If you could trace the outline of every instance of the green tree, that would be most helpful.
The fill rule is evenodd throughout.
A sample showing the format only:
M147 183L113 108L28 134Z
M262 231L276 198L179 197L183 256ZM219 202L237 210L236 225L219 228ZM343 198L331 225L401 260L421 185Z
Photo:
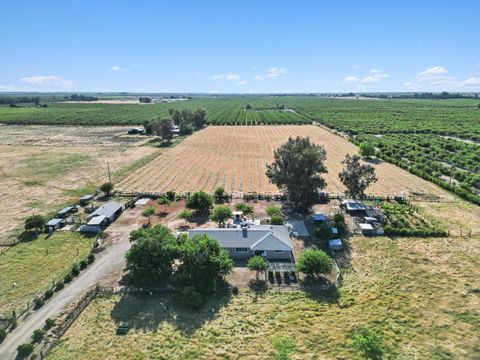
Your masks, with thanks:
M360 144L359 152L361 156L365 157L367 159L375 155L375 149L374 145L369 142L362 142L364 143Z
M217 222L219 226L220 227L225 224L225 222L229 219L233 217L233 215L232 210L227 206L221 205L214 208L211 217L210 215L210 220Z
M132 281L139 286L153 285L162 280L168 279L172 275L173 269L173 264L176 258L178 258L181 250L179 245L169 229L161 225L157 225L147 229L140 229L132 232L131 239L136 240L126 254L126 268Z
M311 142L309 138L298 138L289 138L288 141L275 151L274 156L274 162L267 166L266 174L270 181L285 193L290 201L298 208L307 208L314 203L318 190L323 189L326 185L326 181L319 175L327 172L324 162L326 158L326 153L324 147Z
M252 215L252 219L253 219L254 209L255 208L251 205L244 203L240 203L236 205L236 210L238 211L242 211L244 215Z
M214 192L215 202L218 203L223 203L226 197L225 189L222 187L217 187Z
M44 338L45 332L45 331L41 329L36 329L33 333L32 337L32 341L37 343L42 342L40 341Z
M180 111L176 109L170 108L169 110L169 114L171 117L175 125L179 126L182 120L182 115Z
M193 216L193 212L191 210L187 209L184 209L178 213L177 216L178 218L183 219L185 220L184 225L185 227L186 225L186 220L192 217Z
M33 344L29 343L25 343L20 345L17 347L18 354L20 358L25 358L33 352L34 348Z
M297 264L297 270L304 273L309 276L319 278L323 274L327 274L331 272L332 268L332 260L324 251L320 250L311 249L307 249L300 254Z
M111 191L114 189L114 184L111 182L104 182L100 187L100 191L104 192L107 197L110 196Z
M35 231L35 235L38 236L38 231L42 230L45 224L45 219L43 216L39 215L33 215L28 217L25 221L25 225L24 226L26 231L36 230Z
M286 336L279 336L281 337L277 337L272 340L272 344L276 352L275 356L275 360L289 360L290 358L290 354L294 353L297 349L294 343L290 337Z
M362 164L359 155L350 156L348 153L343 163L345 166L343 170L338 174L341 181L346 188L346 194L354 199L365 197L365 191L368 186L378 180L376 176L374 167L368 164Z
M167 208L171 203L171 202L168 197L164 196L161 196L157 201L158 204L164 206L164 213L167 213Z
M158 120L155 125L154 127L156 135L160 137L169 144L170 144L171 140L173 137L172 127L173 125L173 120L170 118L163 118L159 120Z
M268 222L272 225L282 225L284 224L284 220L283 217L278 215L275 215L270 218L270 222Z
M366 326L362 326L354 331L352 337L352 344L355 348L363 353L365 359L378 360L382 359L383 357L382 341L380 335L375 331L370 329Z
M266 270L267 264L263 257L259 256L253 256L248 260L247 264L247 268L251 271L255 271L256 273L256 278L258 281L259 277L259 273L264 271Z
M220 280L221 280L233 270L233 261L231 260L227 251L219 246L218 242L207 235L197 235L192 238L186 238L182 248L177 274L181 283L187 286L194 286L200 293L207 293L216 290Z
M198 214L205 215L209 215L210 211L213 206L213 201L212 197L203 191L199 191L189 196L186 200L186 207L193 210Z
M268 205L265 210L268 216L272 217L275 216L282 216L282 213L281 208L274 205Z
M207 119L207 113L205 109L201 108L197 108L193 114L193 122L195 129L199 129L206 125Z
M7 334L6 329L2 327L0 327L0 345L3 342Z
M142 216L147 217L148 219L148 227L151 223L151 216L155 214L155 210L154 207L146 207L142 212Z

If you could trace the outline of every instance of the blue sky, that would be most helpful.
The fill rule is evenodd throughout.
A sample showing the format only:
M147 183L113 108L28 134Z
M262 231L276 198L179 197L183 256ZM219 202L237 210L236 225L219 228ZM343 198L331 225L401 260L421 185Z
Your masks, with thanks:
M2 1L0 16L0 91L92 91L252 93L262 92L422 91L480 91L480 1L319 1L127 1L121 0L73 1L28 1Z

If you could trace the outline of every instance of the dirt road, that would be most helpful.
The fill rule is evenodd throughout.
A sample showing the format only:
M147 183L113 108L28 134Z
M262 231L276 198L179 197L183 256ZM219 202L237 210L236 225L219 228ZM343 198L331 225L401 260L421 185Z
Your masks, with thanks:
M19 326L12 332L11 332L0 346L0 359L5 360L15 359L17 352L17 347L21 344L31 341L31 337L35 329L44 327L46 318L55 318L72 303L80 298L84 292L97 284L104 284L111 285L113 279L117 279L121 275L125 265L125 259L124 254L130 248L129 235L132 230L138 228L137 219L142 219L137 213L141 210L137 209L128 210L108 229L109 239L103 251L98 254L95 261L91 265L69 284L63 289L46 302L44 306L38 310L31 313L19 322Z

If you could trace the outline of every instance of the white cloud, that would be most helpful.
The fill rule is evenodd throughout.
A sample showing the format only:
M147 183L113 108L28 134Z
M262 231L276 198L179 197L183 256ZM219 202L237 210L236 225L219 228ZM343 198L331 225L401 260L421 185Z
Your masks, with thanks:
M243 80L236 83L239 85L243 85L247 84L247 81Z
M369 71L371 75L368 75L361 78L354 76L351 75L344 78L344 82L355 82L363 84L373 83L377 83L381 81L381 80L389 77L389 74L383 73L382 71L375 69L373 69Z
M357 82L361 80L355 76L346 76L344 79L345 82Z
M254 79L257 80L264 80L270 78L276 78L287 73L286 69L282 67L281 67L273 66L275 67L270 68L265 75L258 75L254 76Z
M240 80L240 76L237 74L216 74L212 76L211 75L211 79L216 80L227 80L229 81Z
M54 88L69 89L73 87L74 81L66 80L58 76L50 75L48 76L37 76L23 77L19 80L22 82L39 87L50 88Z
M127 69L122 67L115 65L111 67L110 70L110 71L115 72L120 72L127 71L125 70Z
M475 77L471 77L464 81L462 83L463 86L480 86L480 76L473 76Z
M445 67L441 66L434 66L434 67L426 69L422 71L417 74L418 78L419 81L423 81L428 80L433 78L437 78L443 76L448 73L447 69Z

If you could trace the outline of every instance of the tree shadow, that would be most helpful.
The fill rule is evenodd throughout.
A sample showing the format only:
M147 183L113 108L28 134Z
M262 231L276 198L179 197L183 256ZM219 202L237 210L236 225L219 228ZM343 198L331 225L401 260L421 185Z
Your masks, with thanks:
M259 299L258 298L264 297L268 289L268 285L266 281L264 280L258 279L260 280L254 279L250 279L248 282L248 287L251 291L252 297L252 301L255 302Z
M146 331L155 331L160 327L162 323L169 323L185 335L190 335L207 322L213 320L217 315L220 309L228 305L231 299L231 288L217 292L206 297L204 303L199 309L190 309L182 306L178 294L125 294L116 304L111 312L111 316L116 324L122 324L134 329Z
M17 235L17 240L20 242L30 242L38 239L40 234L41 233L37 233L34 231L22 231L21 233Z
M338 289L335 285L331 284L324 287L316 286L302 286L302 289L308 297L315 301L319 303L332 304L340 304L340 293Z

